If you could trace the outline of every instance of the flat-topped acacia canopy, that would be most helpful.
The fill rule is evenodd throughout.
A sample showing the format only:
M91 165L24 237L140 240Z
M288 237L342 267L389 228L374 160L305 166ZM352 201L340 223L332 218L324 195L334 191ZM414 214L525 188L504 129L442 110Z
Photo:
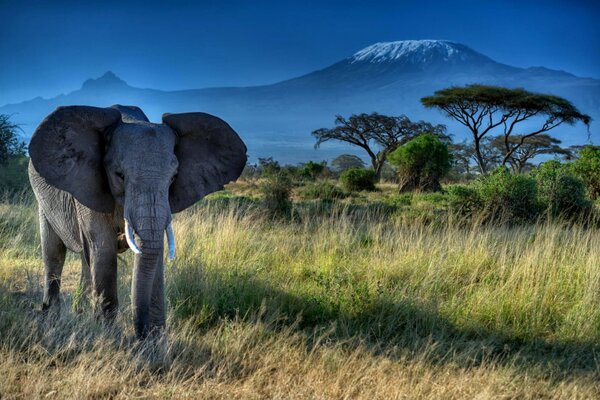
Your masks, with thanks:
M533 93L521 88L512 89L502 87L475 84L462 87L452 87L436 91L433 96L424 97L420 100L424 106L430 108L438 108L460 123L468 127L473 135L476 157L481 173L487 173L486 162L482 156L480 147L481 139L489 132L497 127L502 126L505 148L503 163L504 165L514 152L530 137L549 131L564 123L573 124L579 121L587 125L591 122L591 116L582 113L569 101L558 96L546 94ZM533 117L543 117L542 127L519 135L521 139L515 143L510 138L516 125Z

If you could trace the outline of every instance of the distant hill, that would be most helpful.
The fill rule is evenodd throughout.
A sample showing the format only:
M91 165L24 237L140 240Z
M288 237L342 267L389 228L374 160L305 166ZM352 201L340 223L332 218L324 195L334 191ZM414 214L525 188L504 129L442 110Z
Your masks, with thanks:
M85 81L80 89L48 99L38 98L16 104L10 104L0 107L0 113L14 114L15 122L22 124L26 134L30 135L42 119L57 106L79 104L107 106L117 103L139 105L153 121L159 121L163 112L203 111L215 114L228 121L241 135L247 143L251 160L270 155L283 162L329 159L343 152L349 152L350 148L344 145L326 144L317 150L313 149L314 141L310 134L311 130L332 125L335 115L374 111L393 115L406 114L412 119L426 119L432 122L447 124L451 133L459 140L466 137L466 130L434 110L425 110L420 104L419 99L447 86L475 83L520 87L533 91L555 94L569 99L583 112L589 114L596 120L600 120L600 80L575 76L569 73L540 67L519 68L499 63L461 44L438 40L411 40L374 44L331 66L299 77L270 85L249 87L211 88L171 91L136 88L129 85L110 71L98 78ZM553 133L567 144L585 143L589 137L583 126L557 128ZM590 133L592 140L600 141L600 134L593 121Z

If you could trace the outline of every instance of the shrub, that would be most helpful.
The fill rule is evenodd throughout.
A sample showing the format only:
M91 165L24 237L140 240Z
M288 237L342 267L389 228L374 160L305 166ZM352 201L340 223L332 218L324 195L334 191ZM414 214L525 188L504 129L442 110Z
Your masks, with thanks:
M262 177L271 177L275 175L280 173L281 169L279 162L275 160L271 157L267 157L265 158L258 158L258 171Z
M585 184L589 195L592 200L597 200L600 196L600 146L584 146L579 152L579 157L572 165L573 170L577 175Z
M566 166L557 161L549 161L542 164L533 171L532 175L537 183L538 195L540 202L551 215L556 216L561 215L568 218L580 216L590 211L592 206L591 202L587 199L585 186L582 180L568 171Z
M329 201L336 199L341 199L346 197L347 195L345 192L336 186L328 182L317 182L313 183L310 183L305 186L301 188L299 192L300 196L306 199L319 199Z
M270 212L274 216L284 216L290 213L292 204L290 198L292 187L292 182L287 174L279 173L267 177L260 185L260 189L264 197L263 202L265 209Z
M451 166L451 157L446 144L442 143L437 136L430 134L423 134L413 139L390 154L388 157L389 162L397 167L400 186L400 191L408 191L417 190L430 192L441 190L440 179L444 177L450 170Z
M374 179L375 181L375 175L374 171L366 169L358 168L349 168L340 175L340 180L343 188L349 191L375 190Z
M483 205L482 200L477 191L474 187L461 185L454 185L447 188L448 203L449 209L455 213L462 216L471 216L476 214L483 209Z
M490 219L497 220L502 220L506 222L523 222L530 221L536 218L539 211L539 207L537 199L537 192L536 181L532 178L516 174L511 174L506 167L499 167L490 174L481 178L476 184L476 189L482 203L483 210Z
M6 159L5 164L0 164L0 192L8 192L15 193L30 189L28 174L28 167L29 159L25 156L11 156Z
M301 178L311 180L315 180L316 178L324 173L326 166L326 162L316 163L312 161L308 161L308 162L302 165L298 170L298 174Z

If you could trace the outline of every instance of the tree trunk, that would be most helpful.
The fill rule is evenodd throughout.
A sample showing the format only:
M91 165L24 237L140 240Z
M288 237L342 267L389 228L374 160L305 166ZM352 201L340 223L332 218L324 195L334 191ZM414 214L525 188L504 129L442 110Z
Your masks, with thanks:
M480 143L480 139L475 138L477 139L474 140L476 159L476 161L480 170L481 174L485 174L487 173L487 169L481 153Z
M377 162L375 166L374 164L375 180L377 182L379 182L381 178L381 174L384 162Z

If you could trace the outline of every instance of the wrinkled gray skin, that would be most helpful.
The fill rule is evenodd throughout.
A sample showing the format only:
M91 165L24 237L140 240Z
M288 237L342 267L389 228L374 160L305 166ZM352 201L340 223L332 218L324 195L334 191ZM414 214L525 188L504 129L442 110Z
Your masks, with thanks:
M150 123L142 111L136 107L116 105L110 108L78 106L60 107L44 120L33 135L29 148L31 159L29 170L30 181L39 205L42 254L45 267L43 310L60 309L60 279L67 249L81 254L83 288L90 288L97 301L96 309L111 321L117 311L117 254L128 249L124 233L124 219L133 229L141 254L135 255L132 285L132 301L136 334L141 338L162 331L165 325L163 245L165 229L171 221L172 213L182 211L207 194L220 189L226 183L238 177L246 162L246 147L230 126L216 117L203 113L163 114L163 124Z

